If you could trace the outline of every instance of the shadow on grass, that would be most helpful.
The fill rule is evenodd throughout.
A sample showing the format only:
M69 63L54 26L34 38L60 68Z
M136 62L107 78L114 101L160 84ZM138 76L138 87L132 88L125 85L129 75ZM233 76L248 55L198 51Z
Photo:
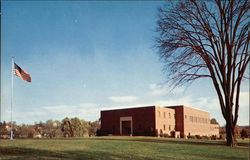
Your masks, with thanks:
M125 139L121 138L114 138L105 137L101 138L94 138L92 139L99 140L107 140L124 141L129 141L144 142L159 143L163 143L180 144L186 144L203 145L222 146L226 146L226 142L224 141L215 141L197 140L191 140L167 139L167 138L163 140L161 139L157 139L139 138L129 138ZM239 143L238 141L237 145L240 146L242 146L249 147L249 143Z
M8 147L0 147L0 153L1 157L7 157L3 159L15 160L24 159L26 159L24 160L31 159L65 159L67 155L63 154L65 153L57 152L53 151L43 150L28 148Z
M182 153L183 157L187 157L185 159L189 160L194 159L209 159L213 160L211 159L222 160L247 160L246 157L237 155L222 153L224 152L210 153L208 152L212 152L208 150L207 152L203 151L204 152L199 152L195 151L191 152L190 151L188 152ZM192 157L196 157L197 158L192 158Z
M93 151L80 150L76 151L67 151L65 152L71 155L71 158L69 159L86 160L153 160L155 159L144 157L139 157L136 155L120 154L116 154L116 153L114 150L112 153L107 151Z
M152 159L143 157L139 157L126 155L121 155L115 154L115 152L112 153L103 151L99 151L93 150L94 151L78 150L69 150L58 152L53 151L43 150L28 148L7 147L4 148L0 146L0 153L1 157L0 159L11 160L45 160L50 159L50 160L54 159L61 160L125 160L123 159L130 160L154 160Z

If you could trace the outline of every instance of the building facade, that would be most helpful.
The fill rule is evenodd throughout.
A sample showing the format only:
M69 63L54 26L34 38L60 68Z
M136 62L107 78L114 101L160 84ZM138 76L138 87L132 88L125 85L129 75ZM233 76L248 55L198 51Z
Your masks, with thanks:
M174 109L177 115L175 121L176 119L176 131L180 131L181 137L184 137L192 135L209 136L210 136L214 135L219 136L219 125L217 124L211 124L210 121L210 113L205 111L181 105L179 106L168 107Z
M101 130L102 132L106 132L107 134L120 135L141 135L150 136L152 131L154 131L155 127L155 107L150 107L133 108L127 109L121 109L115 110L101 111Z
M214 135L219 136L219 124L210 124L210 113L208 112L185 106L181 105L179 106L170 106L168 107L152 106L133 108L110 110L101 111L101 131L106 134L117 135L122 135L145 136L153 136L161 134L166 134L170 136L180 137L184 137L193 135L208 136Z

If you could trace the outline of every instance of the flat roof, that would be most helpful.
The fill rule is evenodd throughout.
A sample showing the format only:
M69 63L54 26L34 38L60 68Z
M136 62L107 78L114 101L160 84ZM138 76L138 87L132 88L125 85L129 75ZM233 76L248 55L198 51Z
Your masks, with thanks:
M134 107L124 108L120 108L114 109L116 108L112 109L102 110L100 111L107 111L120 110L134 109L150 108L151 107L158 107L154 105L152 106L148 106Z
M171 107L175 108L173 107L184 107L193 109L205 112L210 113L210 112L200 109L198 109L193 107L182 105L176 105L172 106L163 106L167 108Z

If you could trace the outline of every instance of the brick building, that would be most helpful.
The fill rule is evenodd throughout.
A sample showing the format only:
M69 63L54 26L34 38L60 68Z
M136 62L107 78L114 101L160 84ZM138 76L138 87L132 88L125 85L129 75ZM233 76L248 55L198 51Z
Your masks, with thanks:
M101 130L103 133L115 135L123 135L146 136L153 136L157 134L166 134L178 137L178 136L183 137L190 135L210 136L213 135L219 136L219 124L210 124L210 113L205 111L181 105L179 106L172 106L166 107L152 106L133 108L110 110L101 111Z

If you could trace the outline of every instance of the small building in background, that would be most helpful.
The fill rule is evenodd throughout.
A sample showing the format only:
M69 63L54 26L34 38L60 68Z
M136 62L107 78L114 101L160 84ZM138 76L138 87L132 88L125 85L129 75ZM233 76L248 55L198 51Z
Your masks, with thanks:
M219 136L219 124L210 124L210 113L205 111L182 105L177 106L169 106L165 107L155 106L151 106L132 108L119 109L111 110L107 110L101 111L101 132L105 135L119 135L142 136L159 136L157 135L166 136L186 138L188 136L196 135L203 136L210 136L214 135Z

